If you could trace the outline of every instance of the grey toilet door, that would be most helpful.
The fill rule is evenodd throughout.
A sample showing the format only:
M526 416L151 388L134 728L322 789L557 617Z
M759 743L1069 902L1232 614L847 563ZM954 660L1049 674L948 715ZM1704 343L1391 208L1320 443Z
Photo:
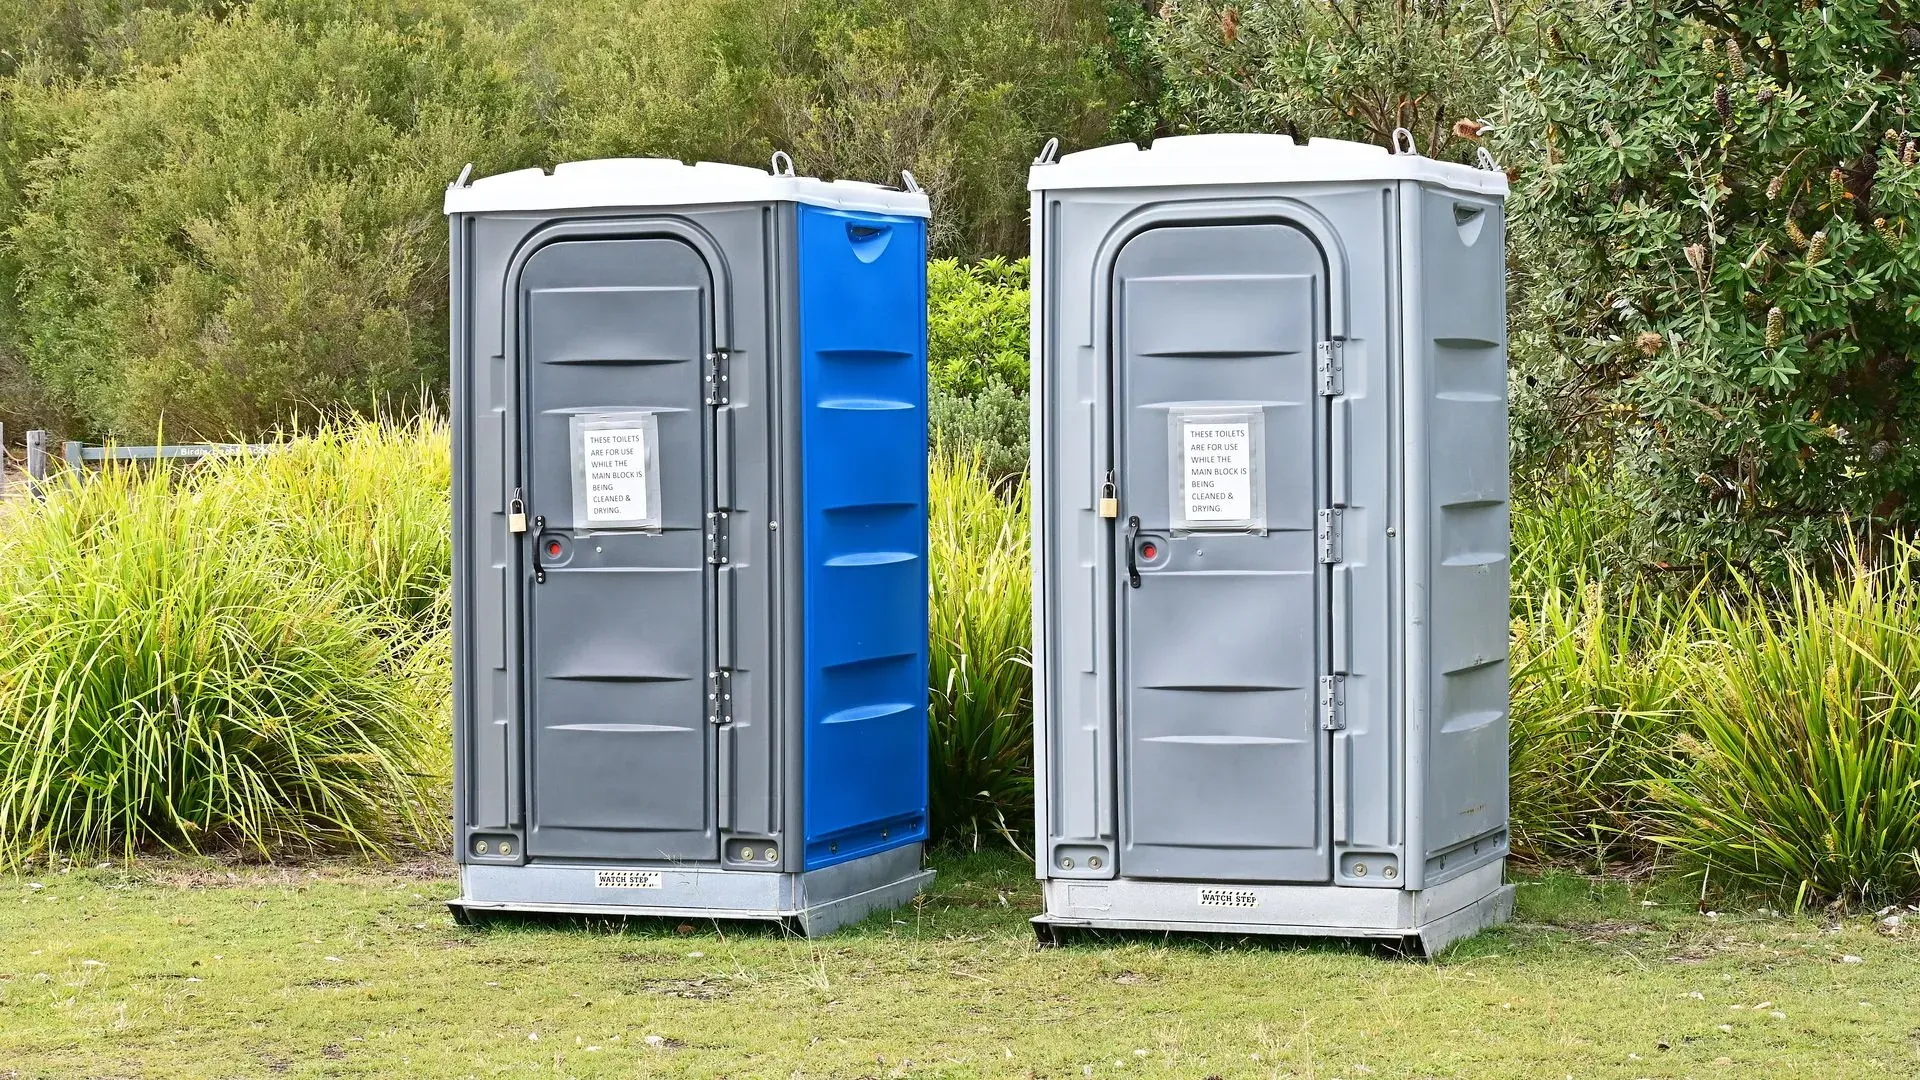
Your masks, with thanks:
M702 383L712 324L712 274L694 248L673 239L586 239L551 243L527 260L519 289L524 497L535 522L525 536L527 688L529 855L601 858L716 860L715 734L704 710L706 674L714 654L713 585L705 553L705 520L712 501L712 425ZM658 529L602 527L576 517L573 418L650 417L655 433L647 464L657 477Z
M1314 882L1330 880L1326 733L1320 729L1317 698L1328 616L1315 528L1326 471L1324 399L1319 396L1314 357L1328 306L1325 261L1309 236L1286 224L1247 223L1152 228L1127 242L1113 269L1114 457L1119 513L1116 528L1120 840L1119 872L1125 876L1256 882Z

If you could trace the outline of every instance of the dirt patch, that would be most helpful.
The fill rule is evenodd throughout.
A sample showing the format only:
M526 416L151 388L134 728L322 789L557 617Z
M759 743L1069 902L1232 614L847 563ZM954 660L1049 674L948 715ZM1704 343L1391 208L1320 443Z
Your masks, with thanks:
M719 1000L730 996L732 990L723 984L706 978L647 980L640 983L640 989L645 992L691 1000Z

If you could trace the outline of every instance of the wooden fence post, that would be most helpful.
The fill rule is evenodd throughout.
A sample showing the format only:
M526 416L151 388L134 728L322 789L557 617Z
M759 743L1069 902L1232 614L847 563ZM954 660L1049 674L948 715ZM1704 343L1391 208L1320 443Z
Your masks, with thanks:
M46 430L36 429L27 431L26 440L26 457L27 471L30 484L36 486L44 483L47 475L48 463L47 451L49 434Z

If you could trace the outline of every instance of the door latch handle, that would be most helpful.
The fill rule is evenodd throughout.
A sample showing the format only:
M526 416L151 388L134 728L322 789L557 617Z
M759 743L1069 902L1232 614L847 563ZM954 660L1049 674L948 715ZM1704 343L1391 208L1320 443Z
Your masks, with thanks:
M534 580L536 584L545 584L546 574L543 563L541 548L546 542L544 537L545 523L544 516L538 516L534 518L535 531L533 538L533 550Z
M1138 535L1140 528L1140 519L1136 514L1128 518L1125 534L1125 543L1129 585L1135 589L1141 588L1141 577L1138 567L1136 551Z

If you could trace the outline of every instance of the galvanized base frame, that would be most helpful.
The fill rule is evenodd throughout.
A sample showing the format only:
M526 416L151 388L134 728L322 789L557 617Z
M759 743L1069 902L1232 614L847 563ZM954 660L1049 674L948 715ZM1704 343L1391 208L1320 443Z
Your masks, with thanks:
M1084 881L1049 879L1043 883L1047 911L1032 920L1041 944L1058 944L1068 932L1101 930L1210 933L1359 939L1392 942L1431 958L1451 944L1511 918L1515 886L1502 882L1505 861L1501 859L1419 892L1382 888L1356 888L1327 885L1232 885L1130 880ZM1234 907L1202 906L1202 894L1234 902Z
M922 848L917 843L811 872L789 873L730 870L707 866L535 864L520 866L462 866L462 896L447 903L457 922L467 923L491 913L539 913L615 917L662 917L780 922L801 936L821 937L877 911L905 905L932 883L934 871L922 869Z

